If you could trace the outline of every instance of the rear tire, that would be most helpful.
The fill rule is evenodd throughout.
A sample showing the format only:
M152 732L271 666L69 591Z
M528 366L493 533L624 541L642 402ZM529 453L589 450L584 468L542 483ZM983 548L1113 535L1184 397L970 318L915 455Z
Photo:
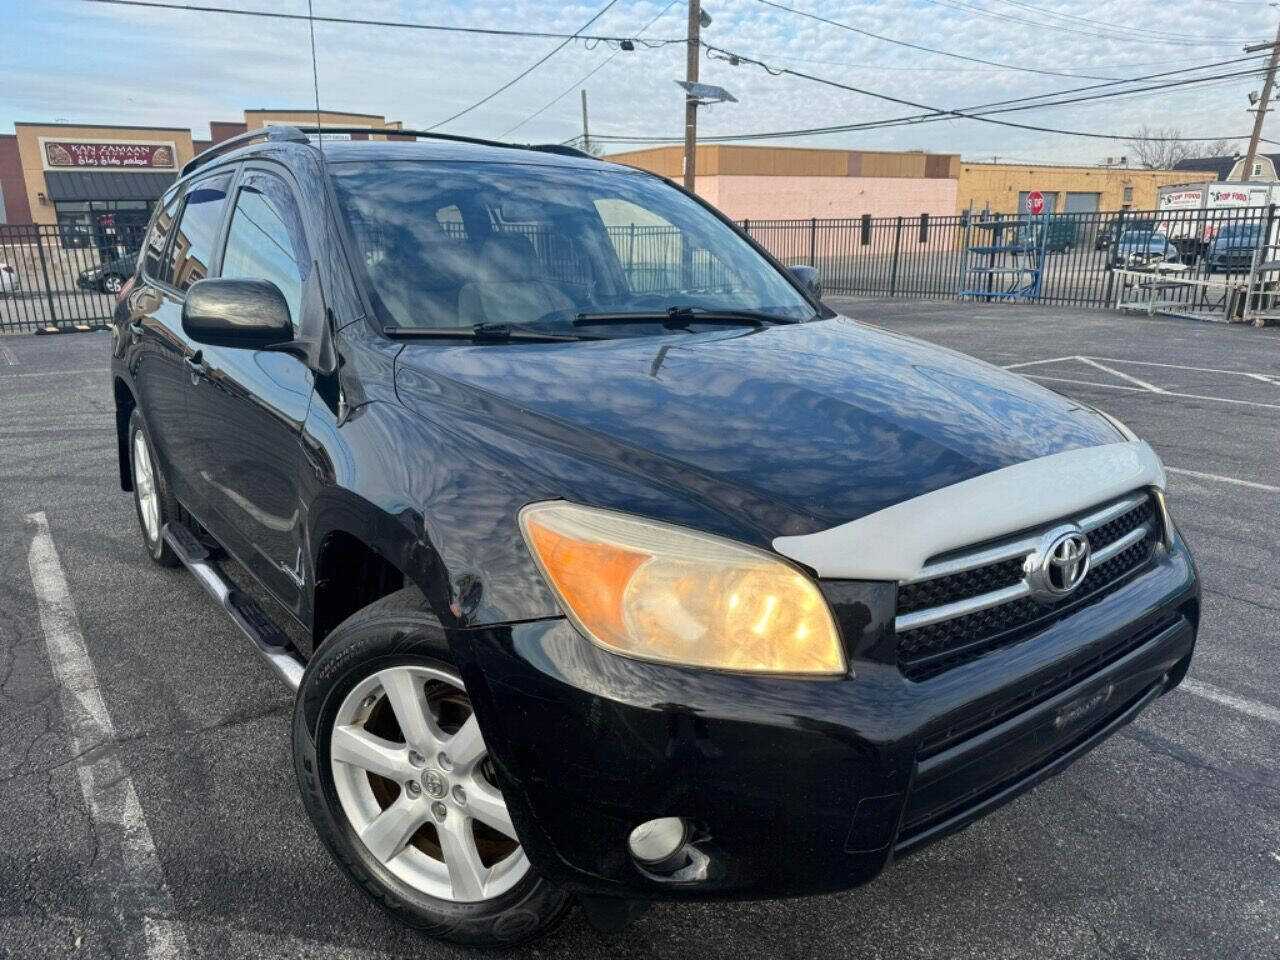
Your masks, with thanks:
M128 435L134 504L145 548L152 561L164 567L179 566L179 559L162 537L164 525L176 519L180 513L178 503L171 493L154 455L152 445L140 412L135 408L130 417Z
M464 686L453 664L445 635L418 590L409 587L372 604L337 626L309 663L296 700L293 733L294 762L303 804L325 846L355 885L400 922L438 939L476 946L515 945L542 936L560 922L572 904L567 894L537 876L516 839Z

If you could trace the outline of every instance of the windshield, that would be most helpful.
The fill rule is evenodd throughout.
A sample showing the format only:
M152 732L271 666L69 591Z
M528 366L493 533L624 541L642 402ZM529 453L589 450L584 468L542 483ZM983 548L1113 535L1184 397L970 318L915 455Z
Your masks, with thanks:
M339 204L361 254L375 308L384 327L454 327L491 324L568 330L580 314L666 312L669 308L750 311L790 320L811 319L816 311L794 287L727 225L682 193L659 180L602 163L599 170L516 163L408 161L330 163Z
M1260 230L1259 226L1255 224L1229 224L1223 226L1219 231L1219 237L1227 239L1233 238L1244 239L1250 238L1259 234Z

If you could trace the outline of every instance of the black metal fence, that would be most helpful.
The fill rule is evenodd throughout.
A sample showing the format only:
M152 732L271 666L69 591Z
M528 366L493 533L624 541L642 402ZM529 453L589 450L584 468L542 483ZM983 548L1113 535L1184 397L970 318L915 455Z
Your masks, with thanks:
M1211 314L1231 309L1235 288L1255 289L1277 270L1265 270L1276 247L1276 207L1063 214L1034 217L976 213L948 216L742 221L749 234L784 263L817 266L827 294L921 298L1024 299L1034 302L1106 308L1127 301L1130 288L1152 285L1145 277L1159 278L1161 303L1188 312Z
M742 221L747 232L784 263L817 266L828 295L1028 300L1032 302L1104 308L1132 302L1134 290L1158 299L1162 309L1223 318L1248 313L1272 278L1280 291L1280 249L1275 206L1210 210L1125 211L1121 213L1057 214L1032 218L979 214L909 217ZM53 225L0 227L0 333L31 331L49 326L98 325L109 320L120 285L132 274L145 227L102 228L92 235ZM703 250L683 262L680 239L672 227L637 226L609 229L610 237L634 289L654 291L670 287L673 274L711 284L717 281L717 262ZM537 231L530 238L551 276L570 281L589 268L572 239Z
M145 225L98 228L94 233L59 225L0 225L0 333L34 331L48 327L97 326L109 321L117 293L125 281L134 274L135 259L145 232Z

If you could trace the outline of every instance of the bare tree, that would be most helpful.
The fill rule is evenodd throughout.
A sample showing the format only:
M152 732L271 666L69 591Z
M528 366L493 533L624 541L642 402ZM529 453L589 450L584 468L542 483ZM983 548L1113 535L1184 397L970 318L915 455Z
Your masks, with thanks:
M1144 125L1134 135L1133 139L1126 141L1127 148L1140 165L1149 169L1167 169L1184 159L1231 156L1238 152L1238 143L1226 139L1203 143L1183 139L1180 130L1176 128L1150 128Z
M1182 139L1182 133L1176 128L1152 128L1144 125L1136 131L1133 139L1126 141L1126 147L1141 166L1150 169L1165 169L1173 167L1178 161L1197 155L1196 146Z
M1236 141L1223 139L1202 145L1193 151L1192 156L1199 157L1231 157L1240 153L1240 144Z

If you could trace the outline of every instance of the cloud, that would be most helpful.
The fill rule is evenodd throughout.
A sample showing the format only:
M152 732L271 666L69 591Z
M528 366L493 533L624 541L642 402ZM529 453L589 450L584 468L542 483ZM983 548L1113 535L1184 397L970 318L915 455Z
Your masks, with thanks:
M190 125L199 138L210 119L237 119L245 108L311 105L310 37L305 23L100 5L65 0L41 6L0 0L0 14L7 26L0 47L0 119L9 120L66 119L128 124ZM1264 39L1272 32L1269 8L1196 0L1174 5L1154 0L1107 0L1084 9L1069 0L886 0L858 7L839 0L786 0L789 5L894 38L997 62L1102 77L1130 77L1240 56L1240 37ZM1017 72L904 48L748 0L704 0L714 22L703 34L708 42L767 61L914 102L952 108L1062 90L1098 81ZM330 109L373 112L427 127L496 89L553 48L558 40L490 37L321 23L316 30L321 100ZM680 136L683 96L673 82L685 74L683 45L624 52L572 43L514 87L449 125L448 132L493 136L524 119L613 55L587 82L593 133ZM702 110L700 131L706 135L861 122L913 112L869 96L703 58L702 79L729 88L741 102ZM1240 80L1010 115L1016 122L1125 134L1143 124L1178 127L1185 135L1245 137L1250 126L1245 96L1259 81ZM902 128L785 142L796 145L893 149L917 148L982 156L1092 161L1123 146L956 120ZM600 9L597 3L524 0L431 3L368 0L359 4L316 0L318 14L478 26L573 31ZM580 132L580 109L577 95L565 97L518 131L522 139L560 141ZM620 0L591 27L600 33L632 34L668 5L662 0ZM685 31L685 5L673 4L645 36L679 38ZM238 7L306 12L304 0L228 0Z

